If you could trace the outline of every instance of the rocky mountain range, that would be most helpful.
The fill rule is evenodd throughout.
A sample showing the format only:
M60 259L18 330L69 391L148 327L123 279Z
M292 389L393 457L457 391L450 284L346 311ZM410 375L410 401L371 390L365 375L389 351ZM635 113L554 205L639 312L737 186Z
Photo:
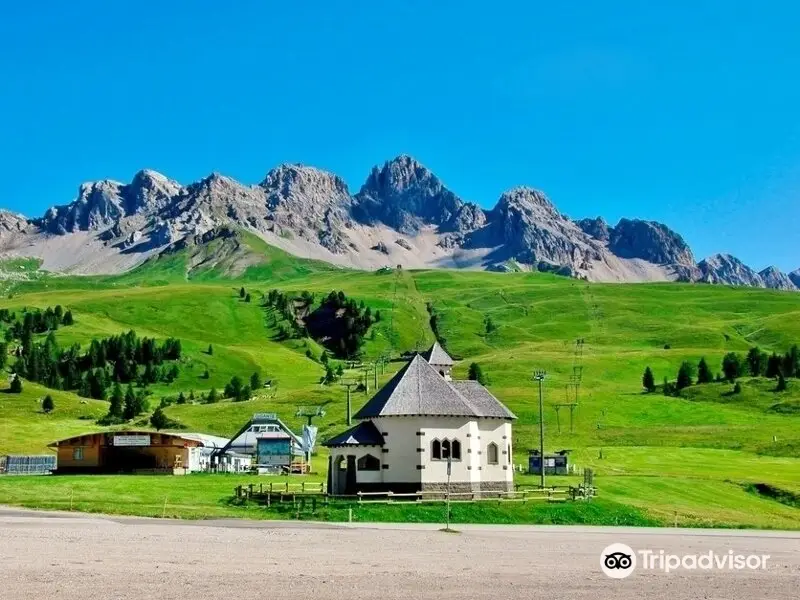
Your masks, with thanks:
M82 184L74 201L48 209L40 219L30 219L8 212L0 212L0 253L5 256L29 256L42 258L44 270L79 273L118 273L132 268L152 256L190 245L206 244L238 227L252 232L270 244L301 257L319 259L342 266L369 269L398 264L412 268L435 267L501 270L547 270L595 281L691 281L797 290L800 286L800 268L787 276L772 266L757 273L730 255L718 254L698 262L682 237L661 223L636 219L622 219L613 227L600 217L575 221L561 214L543 192L529 187L516 187L502 194L490 211L457 196L434 173L410 156L403 155L373 168L358 192L352 194L344 180L335 174L308 166L283 164L270 171L258 185L245 185L216 173L186 187L152 170L139 171L128 184L107 180Z

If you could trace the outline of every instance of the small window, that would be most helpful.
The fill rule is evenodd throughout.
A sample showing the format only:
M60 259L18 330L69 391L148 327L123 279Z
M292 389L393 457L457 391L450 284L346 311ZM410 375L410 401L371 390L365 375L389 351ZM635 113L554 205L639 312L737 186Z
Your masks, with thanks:
M372 455L368 454L358 459L357 464L357 469L360 471L375 471L380 470L380 460Z
M441 458L445 460L449 459L450 458L451 452L451 446L449 440L444 440L442 443L442 454Z
M497 444L493 443L488 444L487 449L487 460L488 464L498 464L498 448Z
M441 460L442 456L442 451L441 442L438 440L433 440L431 447L431 458L434 460Z
M451 452L453 460L461 460L461 446L459 440L453 440L451 444Z
M77 448L73 448L73 460L78 461L80 461L84 459L84 449L81 447L75 447Z

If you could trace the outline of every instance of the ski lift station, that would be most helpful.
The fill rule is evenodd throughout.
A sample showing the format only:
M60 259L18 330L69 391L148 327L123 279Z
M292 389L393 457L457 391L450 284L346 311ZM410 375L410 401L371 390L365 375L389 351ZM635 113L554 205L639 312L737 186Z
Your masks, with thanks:
M261 474L270 473L307 473L310 469L310 460L317 436L317 427L310 425L304 425L300 436L291 431L278 417L276 413L256 413L221 450L222 455L230 452L251 457L252 463Z

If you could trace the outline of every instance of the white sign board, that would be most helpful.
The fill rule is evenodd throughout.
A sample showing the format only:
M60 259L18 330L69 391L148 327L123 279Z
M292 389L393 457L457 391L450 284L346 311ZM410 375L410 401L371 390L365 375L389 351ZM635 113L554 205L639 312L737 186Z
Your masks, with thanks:
M113 442L113 446L150 446L151 440L150 435L114 435Z

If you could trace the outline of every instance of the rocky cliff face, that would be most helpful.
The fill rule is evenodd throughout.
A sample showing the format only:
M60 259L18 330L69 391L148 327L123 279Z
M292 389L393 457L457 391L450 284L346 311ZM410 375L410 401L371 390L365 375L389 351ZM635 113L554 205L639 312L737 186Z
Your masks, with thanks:
M655 264L666 264L695 265L695 260L689 247L681 236L664 225L656 222L633 219L621 219L617 225L609 232L608 248L613 254L625 258L635 258L642 259Z
M469 239L468 245L474 246L502 247L503 258L512 259L535 266L541 261L570 268L576 271L587 268L589 262L601 259L601 249L575 224L557 211L555 207L542 192L528 187L519 187L504 193L488 216L488 224Z
M4 210L0 210L0 237L10 234L17 234L24 233L29 229L30 223L24 216Z
M297 165L282 165L269 172L260 186L266 194L266 220L282 229L298 232L306 239L316 239L324 247L333 253L342 253L347 251L350 241L344 230L353 226L350 214L352 200L346 184L341 178L331 173L314 168Z
M610 237L610 229L606 221L601 217L597 217L595 218L587 218L576 221L576 223L581 229L585 233L591 237L603 242L607 242Z
M703 260L698 264L701 274L701 280L708 283L713 283L742 286L765 287L764 283L759 274L736 258L728 254L716 254Z
M796 291L798 289L788 275L784 274L776 266L770 266L759 272L759 275L766 288L788 291Z
M793 271L788 274L789 279L791 280L798 289L800 289L800 268Z
M151 213L165 207L181 190L181 186L175 182L154 171L144 170L136 174L129 185L109 180L85 183L80 186L77 199L69 205L57 206L48 210L40 221L41 227L47 232L61 235L78 231L102 231L118 225L122 218L142 213Z

